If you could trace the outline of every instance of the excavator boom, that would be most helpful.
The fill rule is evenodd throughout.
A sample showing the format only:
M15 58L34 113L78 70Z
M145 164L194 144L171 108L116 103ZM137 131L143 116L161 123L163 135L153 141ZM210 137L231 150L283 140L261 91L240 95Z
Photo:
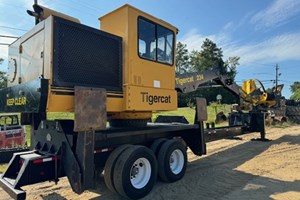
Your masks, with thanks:
M273 88L271 92L267 92L260 80L255 79L251 79L244 81L242 86L237 85L229 76L225 75L221 75L218 71L206 70L205 71L193 72L194 73L178 74L176 76L176 90L182 93L186 93L193 92L201 88L207 88L222 87L240 98L240 106L245 107L250 107L244 104L250 104L254 106L254 107L259 106L264 108L275 107L277 104L276 93L280 93L284 85L278 85L277 88Z

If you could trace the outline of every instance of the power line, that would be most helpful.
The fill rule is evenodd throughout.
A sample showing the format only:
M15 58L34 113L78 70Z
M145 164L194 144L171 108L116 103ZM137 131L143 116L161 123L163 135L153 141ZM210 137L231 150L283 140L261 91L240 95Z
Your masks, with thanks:
M24 5L19 5L6 3L0 2L0 4L13 7L14 7L18 9L22 9L20 7L26 8L25 7Z
M17 28L5 26L0 25L0 28L4 28L9 29L22 31L27 32L28 30Z
M50 2L51 0L47 0L49 1L47 1L41 3L45 5ZM55 0L52 0L53 1Z
M7 46L11 44L6 43L0 43L0 45L4 45Z
M88 12L82 9L74 8L76 7L71 6L67 3L59 1L59 2L56 3L64 5L64 7L71 9L78 12L82 14L83 12L91 16L96 17L94 16L98 17L98 15Z
M0 35L0 37L7 38L11 38L16 39L20 37L12 36L4 35Z
M294 83L294 81L281 80L278 81L289 83Z
M86 2L82 3L84 2L76 1L76 3L81 5L82 6L95 12L97 12L97 14L99 14L99 10L106 11L104 9L100 8L95 8L95 6L91 4L89 4Z
M247 62L247 64L257 65L266 66L272 66L272 67L275 65L271 64L265 64L253 62Z

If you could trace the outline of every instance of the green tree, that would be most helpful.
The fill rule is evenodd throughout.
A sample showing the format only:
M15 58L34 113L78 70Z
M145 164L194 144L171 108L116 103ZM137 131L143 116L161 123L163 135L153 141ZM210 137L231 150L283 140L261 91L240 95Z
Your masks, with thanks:
M230 57L226 60L224 64L225 64L226 70L226 74L230 76L230 77L234 79L237 73L237 69L236 69L239 64L239 61L240 57L234 56L235 57Z
M293 93L300 89L300 82L297 81L293 83L290 87L290 91Z
M290 90L292 93L291 97L290 98L290 99L295 100L300 100L300 82L297 81L295 82L290 86Z
M227 75L233 79L234 79L237 73L236 68L239 64L239 57L229 57L224 63L223 56L223 52L221 48L218 48L216 44L212 41L208 39L205 39L202 45L200 51L194 50L189 54L189 64L193 69L193 71L216 70L220 72L220 74ZM208 102L215 101L218 94L221 94L223 98L222 103L234 103L238 102L238 97L229 92L223 88L207 88L203 89L200 89L192 93L179 95L178 102L179 106L187 106L187 103L195 103L194 101L195 97L202 97L206 98ZM180 44L184 47L187 45Z
M208 69L220 69L224 64L222 57L223 57L223 53L220 47L219 49L216 44L213 41L206 38L201 46L202 50L199 52L195 51L193 55L197 57L197 58L194 59L198 62L192 63L198 65L194 65L195 69L199 70L203 70L203 68Z
M186 44L182 44L181 42L178 42L176 46L176 73L180 73L178 74L189 72L190 70L190 61L188 49Z
M225 74L229 75L232 79L234 79L236 74L237 73L236 68L239 64L239 57L229 57L224 63L223 56L223 52L221 48L217 47L216 43L215 43L211 40L207 38L206 38L201 46L202 51L192 51L190 57L192 67L197 71L210 70L216 70L220 72L220 74Z
M0 71L0 88L5 88L7 85L7 77L6 72ZM3 58L0 58L0 64L1 66L4 60Z
M190 61L191 65L194 69L196 71L201 71L206 70L208 69L206 65L203 64L203 59L200 52L196 50L193 50L190 55Z

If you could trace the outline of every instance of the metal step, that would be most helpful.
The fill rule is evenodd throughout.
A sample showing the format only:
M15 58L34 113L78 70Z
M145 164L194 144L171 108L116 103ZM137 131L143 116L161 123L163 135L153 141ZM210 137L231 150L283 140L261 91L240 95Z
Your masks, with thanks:
M14 179L4 178L2 173L1 175L0 173L0 187L4 189L4 191L6 191L13 199L18 200L25 200L26 198L26 194L23 190L17 189L15 189L11 183L14 182Z
M41 155L34 153L30 153L32 154L25 154L20 156L21 159L26 160L30 160L37 159L43 157Z
M4 180L13 186L15 183L15 181L16 179L5 177L3 177Z

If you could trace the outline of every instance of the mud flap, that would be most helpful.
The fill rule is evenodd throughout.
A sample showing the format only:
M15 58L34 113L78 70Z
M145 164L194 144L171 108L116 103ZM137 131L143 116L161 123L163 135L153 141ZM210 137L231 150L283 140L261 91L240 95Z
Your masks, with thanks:
M101 88L75 87L74 106L74 131L77 132L83 131L98 130L105 129L107 120L106 105L106 90Z
M63 169L68 179L73 191L78 194L81 194L83 191L84 190L81 183L82 181L81 176L82 178L82 176L79 164L69 144L67 144L64 142L62 146L62 161Z
M107 117L106 108L106 90L99 88L75 87L74 106L75 112L74 127L74 131L77 132L76 153L76 159L69 145L66 146L64 153L64 157L68 158L64 163L65 172L67 175L70 183L74 192L80 194L86 189L92 188L94 185L94 150L95 130L100 130L106 128Z

